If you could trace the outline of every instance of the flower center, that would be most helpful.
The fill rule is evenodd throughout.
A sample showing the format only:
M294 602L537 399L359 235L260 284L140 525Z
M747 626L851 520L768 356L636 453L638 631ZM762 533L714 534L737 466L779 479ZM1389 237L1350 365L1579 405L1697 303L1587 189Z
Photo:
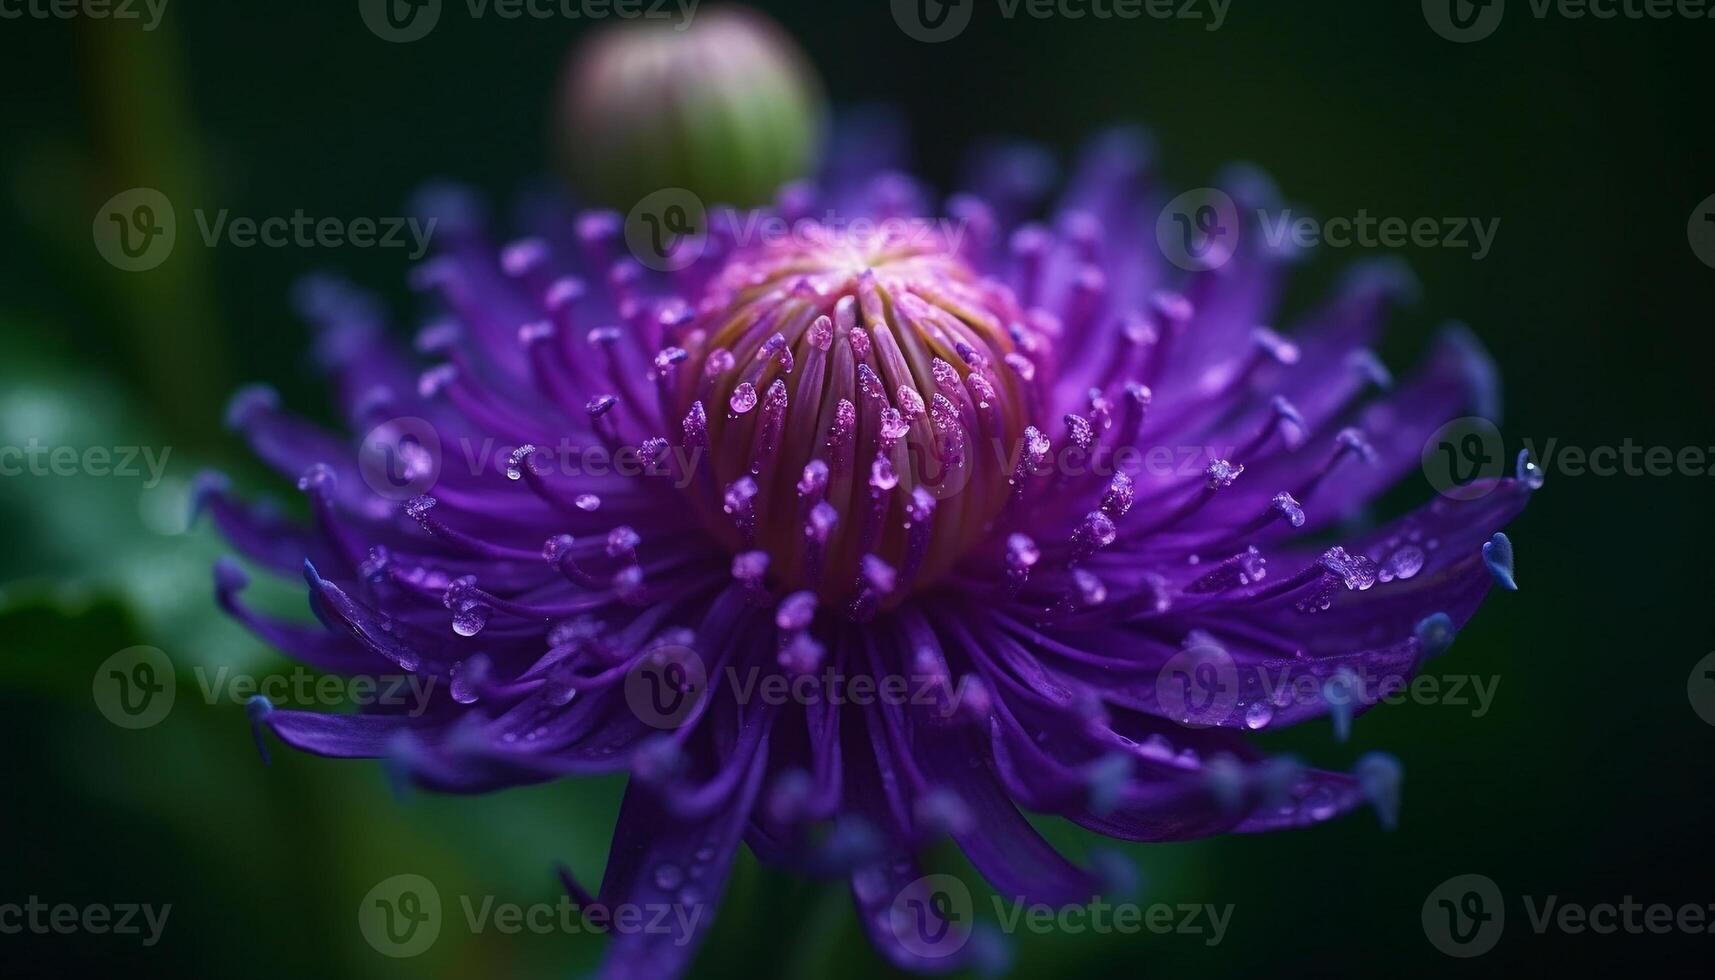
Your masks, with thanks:
M794 240L736 254L711 284L697 314L676 339L686 354L669 382L693 465L691 498L713 531L735 550L734 574L779 592L809 590L861 613L889 604L940 576L991 527L1011 496L1017 452L1032 411L1034 365L1021 351L1038 341L1023 327L1024 315L1010 290L975 275L942 235L923 229L856 238L800 229Z

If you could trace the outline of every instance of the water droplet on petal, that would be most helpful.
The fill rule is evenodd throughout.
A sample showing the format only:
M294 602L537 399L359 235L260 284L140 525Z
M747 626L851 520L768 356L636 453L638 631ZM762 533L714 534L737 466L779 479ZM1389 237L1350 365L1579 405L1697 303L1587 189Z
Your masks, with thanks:
M1087 606L1098 606L1105 602L1108 596L1108 591L1106 585L1098 576L1084 569L1075 569L1073 573L1074 583L1077 587L1083 604Z
M748 382L738 384L729 400L729 405L733 413L740 415L747 413L756 407L758 397L754 385Z
M634 550L641 541L640 535L632 528L622 525L612 529L607 537L606 548L607 553L610 557L619 558Z
M459 609L455 611L452 621L453 631L462 637L474 637L486 627L490 613L489 607L479 602L472 601L461 604Z
M718 348L710 352L704 366L704 372L706 377L713 379L731 370L737 361L729 349Z
M683 872L678 866L670 863L664 863L656 868L654 875L654 884L665 891L670 891L679 887L683 880Z
M809 591L800 591L787 596L780 604L776 612L776 626L783 631L800 631L809 627L814 617L818 604L817 594Z
M1404 581L1412 578L1420 572L1425 562L1425 555L1421 549L1413 545L1405 545L1394 552L1383 562L1377 573L1378 581L1384 583L1396 580Z
M899 478L889 457L878 454L871 467L870 485L875 489L885 491L895 488L899 482Z
M1376 581L1377 569L1374 562L1362 555L1352 556L1343 547L1335 546L1324 553L1319 562L1327 570L1340 578L1346 589L1354 591L1366 591L1373 587Z
M668 347L657 353L654 363L658 371L666 372L679 363L687 359L688 353L683 348L675 347Z
M1451 617L1444 613L1438 612L1420 621L1415 628L1415 635L1424 648L1426 657L1432 658L1444 654L1451 646L1455 637L1455 628Z
M1009 536L1007 543L1007 564L1013 568L1022 570L1030 568L1040 560L1041 554L1040 549L1030 537L1021 533L1015 533Z
M521 479L522 469L528 459L537 451L535 446L527 444L519 447L511 453L504 473L508 479L514 481Z
M895 408L890 407L882 410L881 415L881 438L888 441L894 441L904 437L910 431L903 415Z
M1539 489L1544 485L1546 477L1545 473L1534 461L1529 450L1521 450L1517 458L1516 467L1516 478L1533 491Z
M1338 814L1338 805L1333 793L1327 787L1319 786L1310 792L1303 802L1303 810L1313 821L1324 821L1330 819Z

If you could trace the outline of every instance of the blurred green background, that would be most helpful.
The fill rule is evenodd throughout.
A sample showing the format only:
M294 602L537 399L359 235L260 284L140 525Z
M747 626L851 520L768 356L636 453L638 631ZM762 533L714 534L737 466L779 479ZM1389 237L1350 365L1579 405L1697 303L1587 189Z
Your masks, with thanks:
M88 20L0 19L0 445L170 446L165 479L0 477L0 729L5 761L0 901L172 903L164 939L150 950L122 937L0 935L0 975L574 976L597 961L592 937L471 935L456 923L419 959L384 960L361 939L354 912L371 885L401 871L427 875L450 904L461 893L523 903L555 899L554 860L598 882L620 784L575 782L481 798L394 797L377 765L325 761L276 750L272 769L259 764L240 705L204 703L192 666L279 673L286 665L214 611L207 567L224 550L205 528L182 534L189 479L207 465L288 500L291 487L263 475L220 424L223 402L240 382L267 380L297 409L325 417L327 396L285 297L297 276L330 267L381 291L409 323L402 251L203 248L187 211L200 206L254 215L395 215L421 180L448 175L483 188L497 203L552 170L549 111L562 58L583 22L475 19L454 3L427 39L389 45L364 28L354 3L172 2L157 29ZM1456 46L1433 34L1415 3L1234 1L1221 31L1196 22L1002 19L985 3L957 41L925 46L898 30L884 0L761 2L804 43L836 103L890 102L912 121L922 172L945 187L971 143L996 134L1028 136L1065 153L1093 128L1127 119L1153 127L1172 183L1198 187L1227 159L1256 160L1313 213L1499 217L1495 251L1479 264L1462 251L1403 249L1425 297L1399 319L1383 356L1403 369L1442 319L1468 320L1505 370L1508 448L1556 437L1564 445L1715 446L1708 374L1715 276L1688 248L1686 222L1715 187L1708 61L1715 21L1536 20L1520 2L1492 39ZM1494 597L1436 672L1499 679L1489 713L1449 704L1382 707L1343 745L1319 725L1268 741L1337 769L1372 748L1396 752L1407 768L1403 824L1389 835L1367 813L1309 832L1128 850L1145 871L1146 901L1232 903L1236 914L1221 946L1188 936L1019 936L1017 975L1437 972L1455 964L1427 942L1418 915L1429 890L1456 873L1486 873L1509 895L1507 934L1476 966L1484 971L1569 965L1635 969L1706 961L1710 936L1533 935L1517 894L1583 902L1715 903L1709 771L1715 732L1687 703L1691 665L1715 648L1709 618L1710 478L1560 478L1550 483L1512 530L1523 592ZM745 858L697 975L862 976L880 972L839 887L763 871ZM116 271L91 246L91 215L118 190L157 186L181 203L175 255L146 276ZM138 643L165 649L179 666L177 706L165 723L135 732L106 723L90 697L97 664ZM1319 250L1293 282L1292 309L1311 303L1360 251ZM274 608L301 609L296 587L257 585ZM1075 852L1089 839L1055 832Z

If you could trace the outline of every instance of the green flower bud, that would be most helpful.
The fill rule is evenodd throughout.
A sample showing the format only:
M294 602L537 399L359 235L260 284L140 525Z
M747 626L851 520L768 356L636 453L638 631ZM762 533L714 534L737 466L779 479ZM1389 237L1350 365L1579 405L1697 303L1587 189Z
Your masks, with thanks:
M592 202L628 209L645 195L667 187L686 188L709 202L746 206L768 201L780 185L808 174L816 162L824 132L823 88L803 52L778 24L750 8L728 6L697 14L689 24L637 20L602 29L579 46L565 69L560 117L561 152L576 190Z

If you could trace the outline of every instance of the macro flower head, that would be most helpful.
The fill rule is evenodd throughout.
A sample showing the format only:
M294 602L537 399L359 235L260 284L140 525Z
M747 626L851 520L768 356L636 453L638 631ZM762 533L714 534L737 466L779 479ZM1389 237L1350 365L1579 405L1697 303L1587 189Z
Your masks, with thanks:
M440 187L422 195L440 250L412 274L427 313L413 352L397 348L380 305L348 284L317 278L298 295L340 399L347 432L326 431L288 414L264 388L239 394L229 421L309 498L310 523L299 527L206 480L200 505L255 565L306 578L316 626L277 621L246 605L237 564L217 568L219 601L272 644L319 669L348 674L409 671L437 680L427 711L331 715L252 706L258 732L317 755L385 759L396 776L432 790L467 793L600 773L630 773L604 879L583 904L716 904L741 843L765 863L846 880L875 949L896 966L931 972L994 962L993 937L919 928L945 910L901 901L926 874L929 847L950 838L996 891L1054 905L1124 888L1123 861L1069 861L1024 816L1045 813L1122 842L1157 842L1312 826L1371 803L1385 824L1398 818L1401 770L1389 756L1366 755L1349 774L1262 755L1246 736L1329 716L1336 734L1448 646L1495 584L1513 587L1511 543L1500 532L1538 483L1532 470L1380 524L1367 519L1376 498L1418 468L1425 440L1450 419L1494 412L1495 370L1466 331L1450 328L1397 383L1373 352L1385 321L1411 284L1393 265L1356 267L1324 304L1283 323L1277 300L1291 259L1248 220L1276 193L1260 173L1238 167L1219 180L1237 225L1221 261L1189 273L1165 258L1156 231L1164 200L1146 135L1121 129L1093 139L1058 186L1036 151L1002 145L977 156L965 187L939 202L890 155L883 134L848 135L818 179L787 185L764 213L715 210L662 264L628 253L625 216L537 201L508 237L469 193ZM672 976L686 971L697 944L637 933L612 939L605 968L613 976ZM758 219L779 219L791 234L758 242Z

